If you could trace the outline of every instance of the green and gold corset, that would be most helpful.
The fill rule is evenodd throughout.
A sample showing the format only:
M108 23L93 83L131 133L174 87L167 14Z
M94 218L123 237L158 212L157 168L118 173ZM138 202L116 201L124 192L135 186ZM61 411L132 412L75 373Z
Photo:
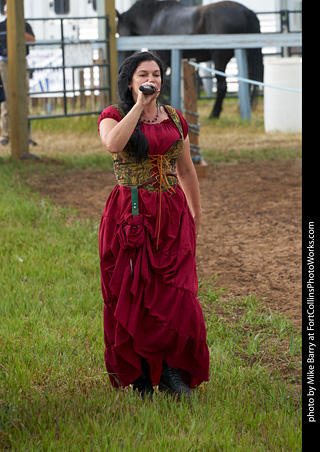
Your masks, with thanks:
M120 153L112 154L114 162L114 172L119 185L130 186L138 186L144 184L151 179L156 179L157 183L151 183L143 186L143 188L150 192L163 192L176 185L177 179L172 176L166 176L167 173L176 173L176 162L183 150L183 133L180 119L175 109L170 106L165 106L166 110L179 131L181 138L175 141L165 154L149 155L143 162L136 163L133 158L132 146L130 141ZM118 105L112 105L120 113L122 117L126 114Z

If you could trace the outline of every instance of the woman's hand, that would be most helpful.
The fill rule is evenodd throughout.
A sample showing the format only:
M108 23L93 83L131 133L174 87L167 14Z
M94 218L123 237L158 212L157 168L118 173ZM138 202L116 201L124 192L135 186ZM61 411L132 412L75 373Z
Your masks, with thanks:
M153 102L158 96L160 92L160 91L156 84L150 82L148 83L143 83L143 85L147 85L152 87L156 90L153 94L147 94L143 93L143 91L138 90L137 95L136 103L142 105L143 107L147 106ZM133 93L133 97L135 97L135 93Z

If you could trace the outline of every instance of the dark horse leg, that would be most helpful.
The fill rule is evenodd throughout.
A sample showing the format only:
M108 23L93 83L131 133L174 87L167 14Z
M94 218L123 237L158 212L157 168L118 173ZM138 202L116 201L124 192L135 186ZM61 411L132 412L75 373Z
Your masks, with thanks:
M210 118L219 118L220 114L222 110L222 104L227 91L227 85L225 77L218 75L216 75L217 85L217 94L216 101L215 101L213 109L210 115Z
M255 80L263 83L264 74L263 57L261 49L248 49L247 51L249 79ZM257 97L259 90L258 86L255 84L250 84L251 104L252 108L255 108L257 101Z
M227 92L227 86L226 77L216 74L217 86L217 95L215 103L212 111L209 118L219 118L220 114L222 110L222 106L224 98ZM233 50L215 50L211 52L212 56L212 59L214 63L214 68L221 72L225 72L228 62L230 61L234 54Z

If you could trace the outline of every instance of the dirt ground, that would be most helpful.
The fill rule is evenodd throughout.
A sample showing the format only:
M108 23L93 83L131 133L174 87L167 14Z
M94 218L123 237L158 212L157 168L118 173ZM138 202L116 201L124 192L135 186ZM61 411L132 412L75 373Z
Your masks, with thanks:
M295 326L301 327L301 219L302 215L301 194L301 160L243 163L235 165L210 167L208 177L199 179L204 213L201 234L197 244L197 263L199 279L209 279L217 274L217 287L224 287L229 291L228 296L245 297L250 294L257 295L272 311L283 313L288 316ZM34 190L52 199L56 204L76 208L82 218L92 218L99 221L108 195L116 183L113 171L87 170L69 170L56 175L45 175L35 172L28 182Z

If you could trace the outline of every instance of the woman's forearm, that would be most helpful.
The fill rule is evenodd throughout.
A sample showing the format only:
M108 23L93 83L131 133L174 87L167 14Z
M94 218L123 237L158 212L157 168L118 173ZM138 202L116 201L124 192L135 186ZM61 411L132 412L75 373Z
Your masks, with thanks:
M143 106L135 104L125 117L119 122L111 119L106 119L100 122L100 134L102 142L104 146L109 152L114 153L118 153L122 151L129 140L138 122L142 112Z
M29 33L25 32L25 41L28 42L35 42L35 37Z
M192 214L195 222L196 235L200 234L202 211L201 204L199 187L196 172L195 170L184 174L183 176L179 175L179 180L182 188L185 194Z
M193 216L201 216L202 212L201 204L199 187L196 172L195 170L179 176L179 180L182 188L187 198L188 203L192 212Z

